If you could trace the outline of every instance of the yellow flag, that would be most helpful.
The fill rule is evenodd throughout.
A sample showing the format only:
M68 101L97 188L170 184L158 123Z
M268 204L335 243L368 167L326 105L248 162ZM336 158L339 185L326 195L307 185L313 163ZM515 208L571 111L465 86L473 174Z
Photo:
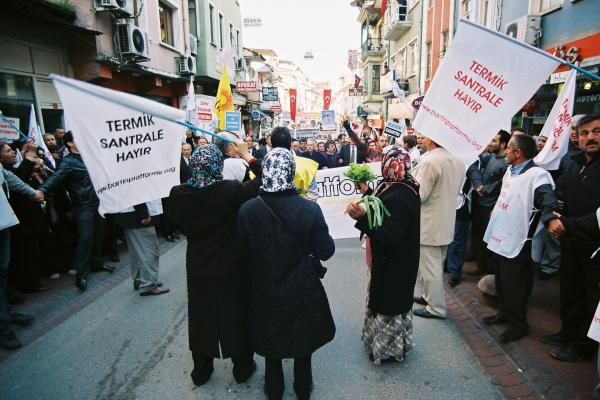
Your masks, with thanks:
M218 87L216 98L215 107L215 114L219 119L219 129L224 130L225 128L225 111L234 111L234 107L233 98L229 81L227 72L227 68L224 64L220 81Z

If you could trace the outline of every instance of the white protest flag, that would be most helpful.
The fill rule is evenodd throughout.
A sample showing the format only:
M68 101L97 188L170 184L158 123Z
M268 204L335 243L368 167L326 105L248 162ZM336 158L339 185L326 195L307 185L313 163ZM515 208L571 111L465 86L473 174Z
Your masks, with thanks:
M186 128L175 122L185 120L185 112L144 98L56 75L51 75L62 104L77 147L89 172L94 188L100 200L99 214L119 212L129 207L168 196L172 187L179 184L180 149L181 139Z
M190 77L190 80L188 88L188 93L186 99L186 121L191 124L198 127L200 126L200 122L198 117L197 110L195 91L193 77ZM182 143L186 143L186 135L184 134L182 141Z
M33 104L31 104L28 137L30 138L43 150L46 157L51 164L55 167L55 161L48 149L42 137L40 128L37 121L35 110Z
M497 32L492 31L468 21L460 20L456 33L414 120L413 127L418 131L441 145L468 164L472 163L485 148L494 135L501 129L506 129L505 123L527 102L555 68L560 64L559 60L541 50L517 41Z
M567 153L569 145L569 137L575 97L576 77L577 73L575 70L571 70L561 91L540 133L540 136L547 136L547 141L543 149L534 159L535 164L547 170L555 170L559 168L561 158Z

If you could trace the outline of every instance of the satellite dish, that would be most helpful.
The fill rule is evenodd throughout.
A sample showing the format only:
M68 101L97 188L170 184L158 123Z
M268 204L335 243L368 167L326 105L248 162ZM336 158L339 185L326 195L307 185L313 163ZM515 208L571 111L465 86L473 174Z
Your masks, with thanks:
M308 61L310 61L314 59L314 56L312 52L311 51L307 51L304 55L304 59Z

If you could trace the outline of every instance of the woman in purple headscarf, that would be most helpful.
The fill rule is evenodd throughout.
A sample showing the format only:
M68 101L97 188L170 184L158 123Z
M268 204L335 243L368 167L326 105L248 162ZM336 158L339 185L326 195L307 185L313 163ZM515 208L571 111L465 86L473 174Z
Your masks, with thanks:
M371 261L370 276L368 287L366 315L362 334L362 338L370 357L377 365L384 361L402 361L407 353L412 350L412 313L413 295L419 262L420 218L420 201L418 184L409 173L411 166L410 157L402 147L394 146L384 154L381 163L381 169L383 180L374 191L374 195L379 198L390 213L379 228L369 228L365 209L354 203L349 204L346 211L356 222L355 227L367 236L368 243L367 247L368 257ZM372 194L365 182L358 185L363 194Z

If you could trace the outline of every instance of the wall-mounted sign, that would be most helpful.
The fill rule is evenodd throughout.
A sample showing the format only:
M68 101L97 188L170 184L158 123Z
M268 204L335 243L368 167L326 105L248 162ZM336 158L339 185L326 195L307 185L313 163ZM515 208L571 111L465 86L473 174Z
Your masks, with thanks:
M412 101L412 105L416 110L420 110L419 109L424 98L424 96L420 96L416 98Z
M255 81L237 81L236 86L236 91L239 93L250 93L257 92L257 82Z
M282 111L282 107L279 105L275 105L277 106L273 106L269 109L274 113L277 114L281 112Z
M262 101L279 101L278 92L278 88L276 87L263 87L262 92L263 97Z
M262 18L260 17L252 17L248 16L243 18L243 26L246 28L257 27L261 27L262 25Z
M358 50L348 50L348 68L352 70L356 69L357 67Z
M362 87L358 87L360 88L350 88L349 91L349 96L361 96L363 95L363 91Z

